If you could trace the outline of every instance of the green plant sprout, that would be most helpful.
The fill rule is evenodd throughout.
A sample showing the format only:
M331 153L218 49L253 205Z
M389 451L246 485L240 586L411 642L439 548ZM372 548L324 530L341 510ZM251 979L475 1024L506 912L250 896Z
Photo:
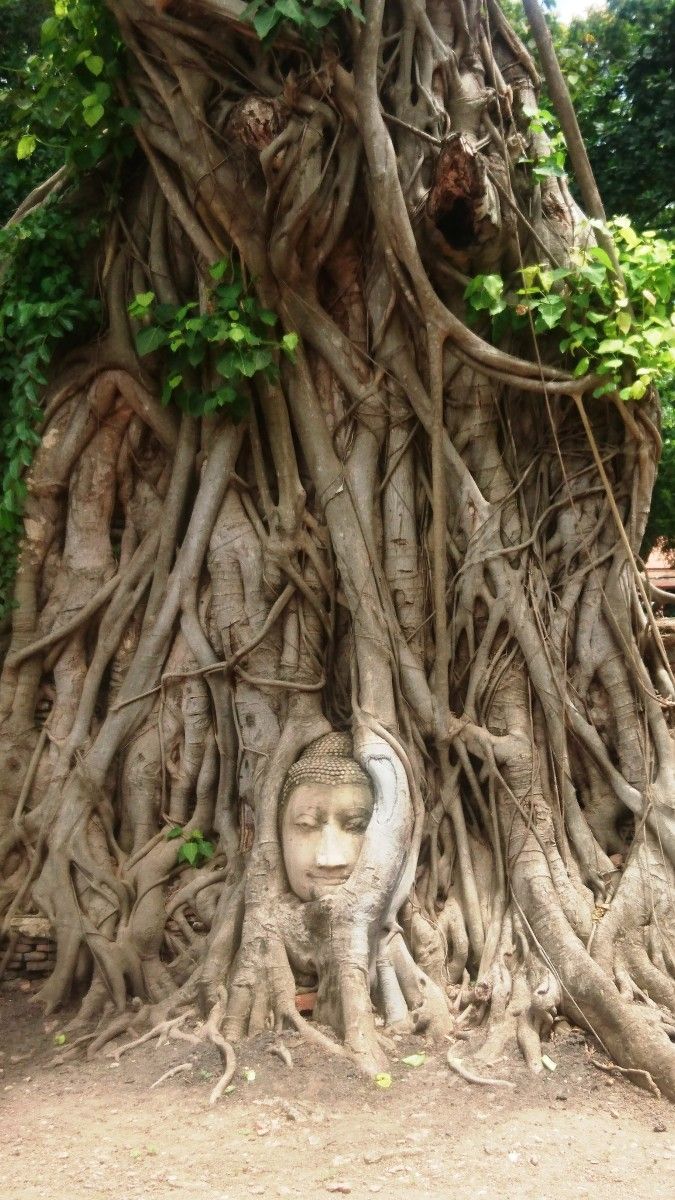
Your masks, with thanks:
M183 839L182 845L178 848L177 863L179 864L184 862L194 867L199 867L212 858L215 851L214 843L204 837L202 831L195 829L186 834L181 826L173 826L166 834L166 841L174 840L179 838Z

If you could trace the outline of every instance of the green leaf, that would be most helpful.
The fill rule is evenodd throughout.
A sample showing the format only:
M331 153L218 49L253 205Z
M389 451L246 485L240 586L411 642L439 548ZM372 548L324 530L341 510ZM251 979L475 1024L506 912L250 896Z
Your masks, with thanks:
M36 148L37 142L36 137L31 134L24 134L20 139L16 148L16 156L17 160L24 160L32 156Z
M426 1053L415 1053L401 1059L401 1062L409 1066L416 1068L422 1066L426 1061Z
M554 294L550 294L545 297L541 301L537 307L538 314L546 327L551 329L560 323L560 319L566 311L566 306L563 298Z
M219 281L222 279L230 264L227 259L221 259L212 264L209 269L209 273L214 280Z
M105 110L100 102L96 101L92 104L84 107L83 116L85 123L90 127L95 126L101 119L104 115Z
M277 315L274 311L265 309L260 309L257 314L261 322L267 326L274 326L277 322Z
M166 332L158 326L152 325L139 331L136 336L136 349L140 357L148 354L165 344L167 336Z
M389 1073L381 1072L374 1076L374 1081L375 1085L383 1089L387 1089L391 1087L392 1083L392 1078Z
M254 28L260 40L263 40L279 22L280 19L275 6L270 6L261 10L254 15L253 22Z
M54 1035L54 1044L58 1046L62 1046L66 1044L67 1040L67 1037L65 1033L59 1033Z
M178 854L178 862L184 861L193 866L195 865L199 856L199 848L194 842L186 841L180 848Z
M277 0L274 6L275 10L296 24L300 26L304 24L305 19L303 11L297 0Z
M281 345L284 351L290 354L297 348L299 341L298 333L293 332L289 332L282 337L281 341Z
M590 361L588 356L584 356L576 365L573 373L576 378L580 377L586 374L590 365Z
M48 17L43 23L41 27L41 40L43 44L47 44L58 36L61 30L61 22L55 17Z
M144 311L151 307L155 299L155 293L151 291L135 295L134 300L130 306L130 310L136 308Z
M89 53L85 59L85 65L92 75L99 76L102 72L105 65L104 60L101 56Z
M182 827L178 826L174 826L167 832L166 836L166 840L175 840L183 835L183 831Z
M588 252L590 256L604 265L608 270L613 271L613 264L607 252L602 248L597 246L591 248Z

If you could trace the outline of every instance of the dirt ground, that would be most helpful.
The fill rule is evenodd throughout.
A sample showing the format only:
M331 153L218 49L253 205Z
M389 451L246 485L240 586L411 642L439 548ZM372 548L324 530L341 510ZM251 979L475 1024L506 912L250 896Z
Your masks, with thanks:
M427 1050L426 1062L416 1068L394 1060L388 1089L358 1077L350 1067L289 1036L293 1069L270 1053L271 1035L258 1038L240 1051L234 1090L210 1107L209 1093L221 1071L216 1050L176 1040L140 1047L117 1060L107 1055L53 1067L57 1038L69 1015L45 1020L27 995L2 989L0 997L0 1194L4 1200L236 1200L252 1196L321 1198L336 1194L360 1200L378 1194L390 1199L445 1196L457 1200L565 1200L576 1197L672 1200L675 1195L675 1108L593 1068L582 1034L570 1030L547 1047L556 1069L531 1077L515 1056L500 1063L493 1073L516 1083L513 1089L471 1085L450 1072L441 1053ZM170 1067L189 1062L191 1068L152 1089L151 1085ZM425 1049L418 1040L400 1045L400 1057Z

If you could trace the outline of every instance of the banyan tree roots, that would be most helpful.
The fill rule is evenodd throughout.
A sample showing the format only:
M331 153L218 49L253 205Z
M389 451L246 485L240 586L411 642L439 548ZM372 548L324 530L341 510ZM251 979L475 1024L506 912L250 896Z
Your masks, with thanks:
M112 0L128 53L127 97L138 108L137 149L99 255L108 326L102 337L53 365L40 444L30 472L11 638L0 685L2 915L36 907L50 918L58 941L56 969L40 993L49 1010L78 995L85 1045L96 1048L128 1028L138 1033L199 1007L227 1065L230 1044L255 1030L297 1028L373 1073L385 1063L380 1021L444 1039L460 1026L481 1029L483 1073L513 1037L534 1070L556 1013L592 1032L617 1064L675 1099L674 762L668 717L675 689L637 561L660 447L656 401L628 409L558 369L553 338L490 345L484 328L466 326L463 293L468 277L544 260L560 264L591 232L562 178L533 179L528 117L540 88L534 64L493 0L367 0L364 24L345 17L336 37L307 48L290 29L266 48L226 0ZM255 300L278 315L278 330L299 334L296 356L246 383L246 415L236 423L224 409L199 418L158 401L168 363L158 354L138 360L128 303L149 290L163 303L209 302L209 266L225 257L237 263ZM311 741L333 729L352 733L355 755L371 781L375 807L355 872L332 896L302 904L288 892L279 841L278 802L287 770ZM313 1024L297 1014L296 991L318 990ZM213 363L195 369L205 393L213 387Z

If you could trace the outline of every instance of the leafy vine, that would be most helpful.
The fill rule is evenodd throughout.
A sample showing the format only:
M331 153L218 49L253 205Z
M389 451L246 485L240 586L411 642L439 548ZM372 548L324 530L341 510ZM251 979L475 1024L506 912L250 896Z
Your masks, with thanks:
M61 203L51 202L29 214L22 222L0 230L0 259L4 263L0 291L0 387L2 395L2 414L0 426L0 619L6 615L11 605L11 593L26 485L23 476L40 441L38 427L42 414L40 395L47 381L45 373L59 346L76 332L79 339L96 324L101 304L89 294L79 266L100 229L96 220L81 221Z

